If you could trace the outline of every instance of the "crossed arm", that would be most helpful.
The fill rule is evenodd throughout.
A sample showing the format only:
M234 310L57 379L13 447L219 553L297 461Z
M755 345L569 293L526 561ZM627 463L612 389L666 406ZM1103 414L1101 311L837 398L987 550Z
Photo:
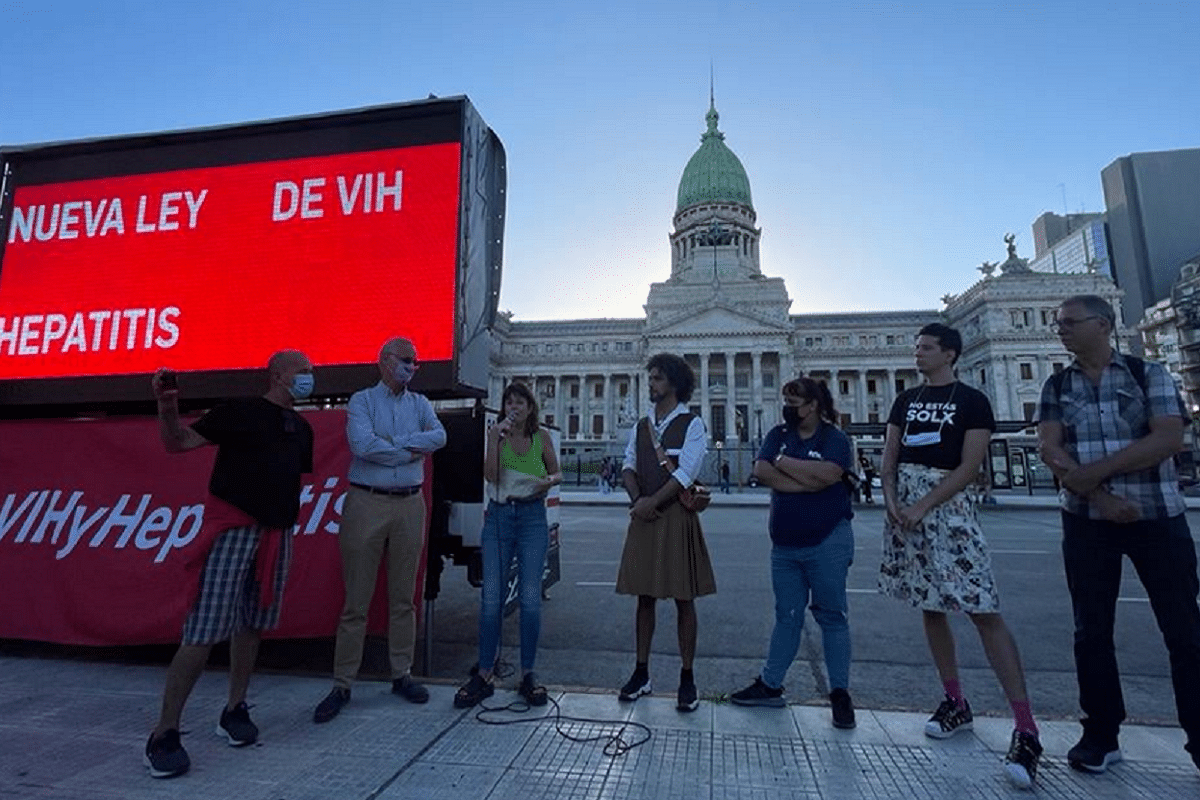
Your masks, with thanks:
M842 466L834 462L825 460L804 460L785 455L772 462L760 459L755 461L753 471L758 480L774 490L787 493L807 493L818 492L840 481L845 471Z
M1112 494L1102 485L1112 476L1153 468L1179 451L1182 446L1183 418L1176 416L1163 416L1151 417L1149 422L1150 432L1118 451L1091 463L1082 466L1065 450L1064 425L1059 421L1042 421L1037 426L1040 456L1067 490L1084 498L1098 509L1103 517L1115 522L1125 523L1135 521L1140 516L1136 504Z

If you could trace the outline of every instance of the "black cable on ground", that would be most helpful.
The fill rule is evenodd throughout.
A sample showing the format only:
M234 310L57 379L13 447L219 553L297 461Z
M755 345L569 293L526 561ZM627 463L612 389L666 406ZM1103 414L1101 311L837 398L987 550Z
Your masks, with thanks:
M523 699L501 706L488 706L482 703L475 717L481 723L491 725L534 724L552 722L558 735L572 742L579 743L604 742L603 754L613 758L621 756L651 740L652 732L648 726L639 722L567 716L563 715L559 703L549 696L547 701L553 706L553 710L541 716L512 719L495 719L495 715L506 712L523 713L530 711L532 707ZM563 729L563 722L572 722L598 726L620 726L614 732L585 736L575 735ZM625 738L626 731L636 731L640 735L630 741Z

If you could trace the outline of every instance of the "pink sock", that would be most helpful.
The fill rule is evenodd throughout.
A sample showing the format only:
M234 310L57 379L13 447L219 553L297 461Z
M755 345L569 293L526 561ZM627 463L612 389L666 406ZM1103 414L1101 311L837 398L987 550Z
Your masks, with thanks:
M1038 730L1031 711L1030 704L1028 701L1014 701L1010 703L1014 716L1016 730L1038 736Z
M965 700L962 693L960 682L956 679L944 681L943 683L945 694L951 699L955 701L959 708L965 707Z

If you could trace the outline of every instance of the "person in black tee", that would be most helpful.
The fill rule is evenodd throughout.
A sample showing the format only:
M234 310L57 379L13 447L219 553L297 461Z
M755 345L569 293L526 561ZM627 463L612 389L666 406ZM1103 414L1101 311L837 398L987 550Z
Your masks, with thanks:
M174 777L188 771L190 760L179 739L179 727L184 705L206 663L213 644L230 639L230 694L216 730L233 746L246 746L257 740L258 729L250 719L245 699L262 631L278 625L281 595L290 556L290 530L298 518L301 475L313 469L313 432L308 422L292 408L295 400L310 396L314 382L310 360L299 351L280 351L268 361L269 390L262 397L230 401L211 410L189 428L180 424L174 374L164 369L155 374L152 385L157 398L160 435L168 452L177 453L208 445L218 446L205 509L205 522L196 545L210 544L195 605L185 624L182 642L169 667L159 722L147 741L144 760L153 778Z
M881 469L886 518L879 591L921 609L927 641L945 692L945 699L925 727L926 736L941 739L972 727L972 715L959 683L955 644L946 612L966 612L978 631L988 659L1014 711L1015 727L1004 766L1011 781L1023 789L1032 787L1042 749L1030 707L1017 646L1001 614L988 551L973 501L964 490L977 479L995 423L986 395L955 380L954 364L962 350L962 339L955 329L936 323L920 329L914 359L926 382L898 396L889 415Z

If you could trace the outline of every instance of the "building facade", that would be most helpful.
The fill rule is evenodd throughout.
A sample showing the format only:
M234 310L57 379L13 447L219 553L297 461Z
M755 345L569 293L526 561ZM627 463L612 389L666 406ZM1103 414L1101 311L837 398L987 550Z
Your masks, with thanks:
M1139 323L1146 308L1170 297L1183 264L1200 254L1200 161L1200 148L1138 153L1118 158L1102 170L1101 176L1104 193L1115 281L1125 292L1127 310L1126 323Z
M1058 303L1070 294L1099 293L1119 307L1120 291L1099 272L1044 273L1032 270L1008 237L1008 260L999 266L984 263L982 279L961 295L943 297L944 308L866 313L793 314L785 281L763 273L759 252L760 235L748 175L718 129L718 111L710 106L700 145L682 172L670 234L671 275L649 286L644 318L519 322L502 315L494 329L489 403L495 408L505 384L518 379L535 390L544 420L561 428L568 468L571 455L619 455L637 418L649 410L644 367L650 355L666 351L684 356L694 368L698 382L690 407L704 418L719 463L722 450L736 466L735 475L747 476L754 448L781 416L780 388L788 380L802 373L827 381L844 426L875 423L865 435L875 445L896 394L920 382L913 360L914 335L924 324L943 321L963 331L965 346L959 373L962 380L987 392L1001 420L1028 420L1043 379L1069 361L1049 326Z

